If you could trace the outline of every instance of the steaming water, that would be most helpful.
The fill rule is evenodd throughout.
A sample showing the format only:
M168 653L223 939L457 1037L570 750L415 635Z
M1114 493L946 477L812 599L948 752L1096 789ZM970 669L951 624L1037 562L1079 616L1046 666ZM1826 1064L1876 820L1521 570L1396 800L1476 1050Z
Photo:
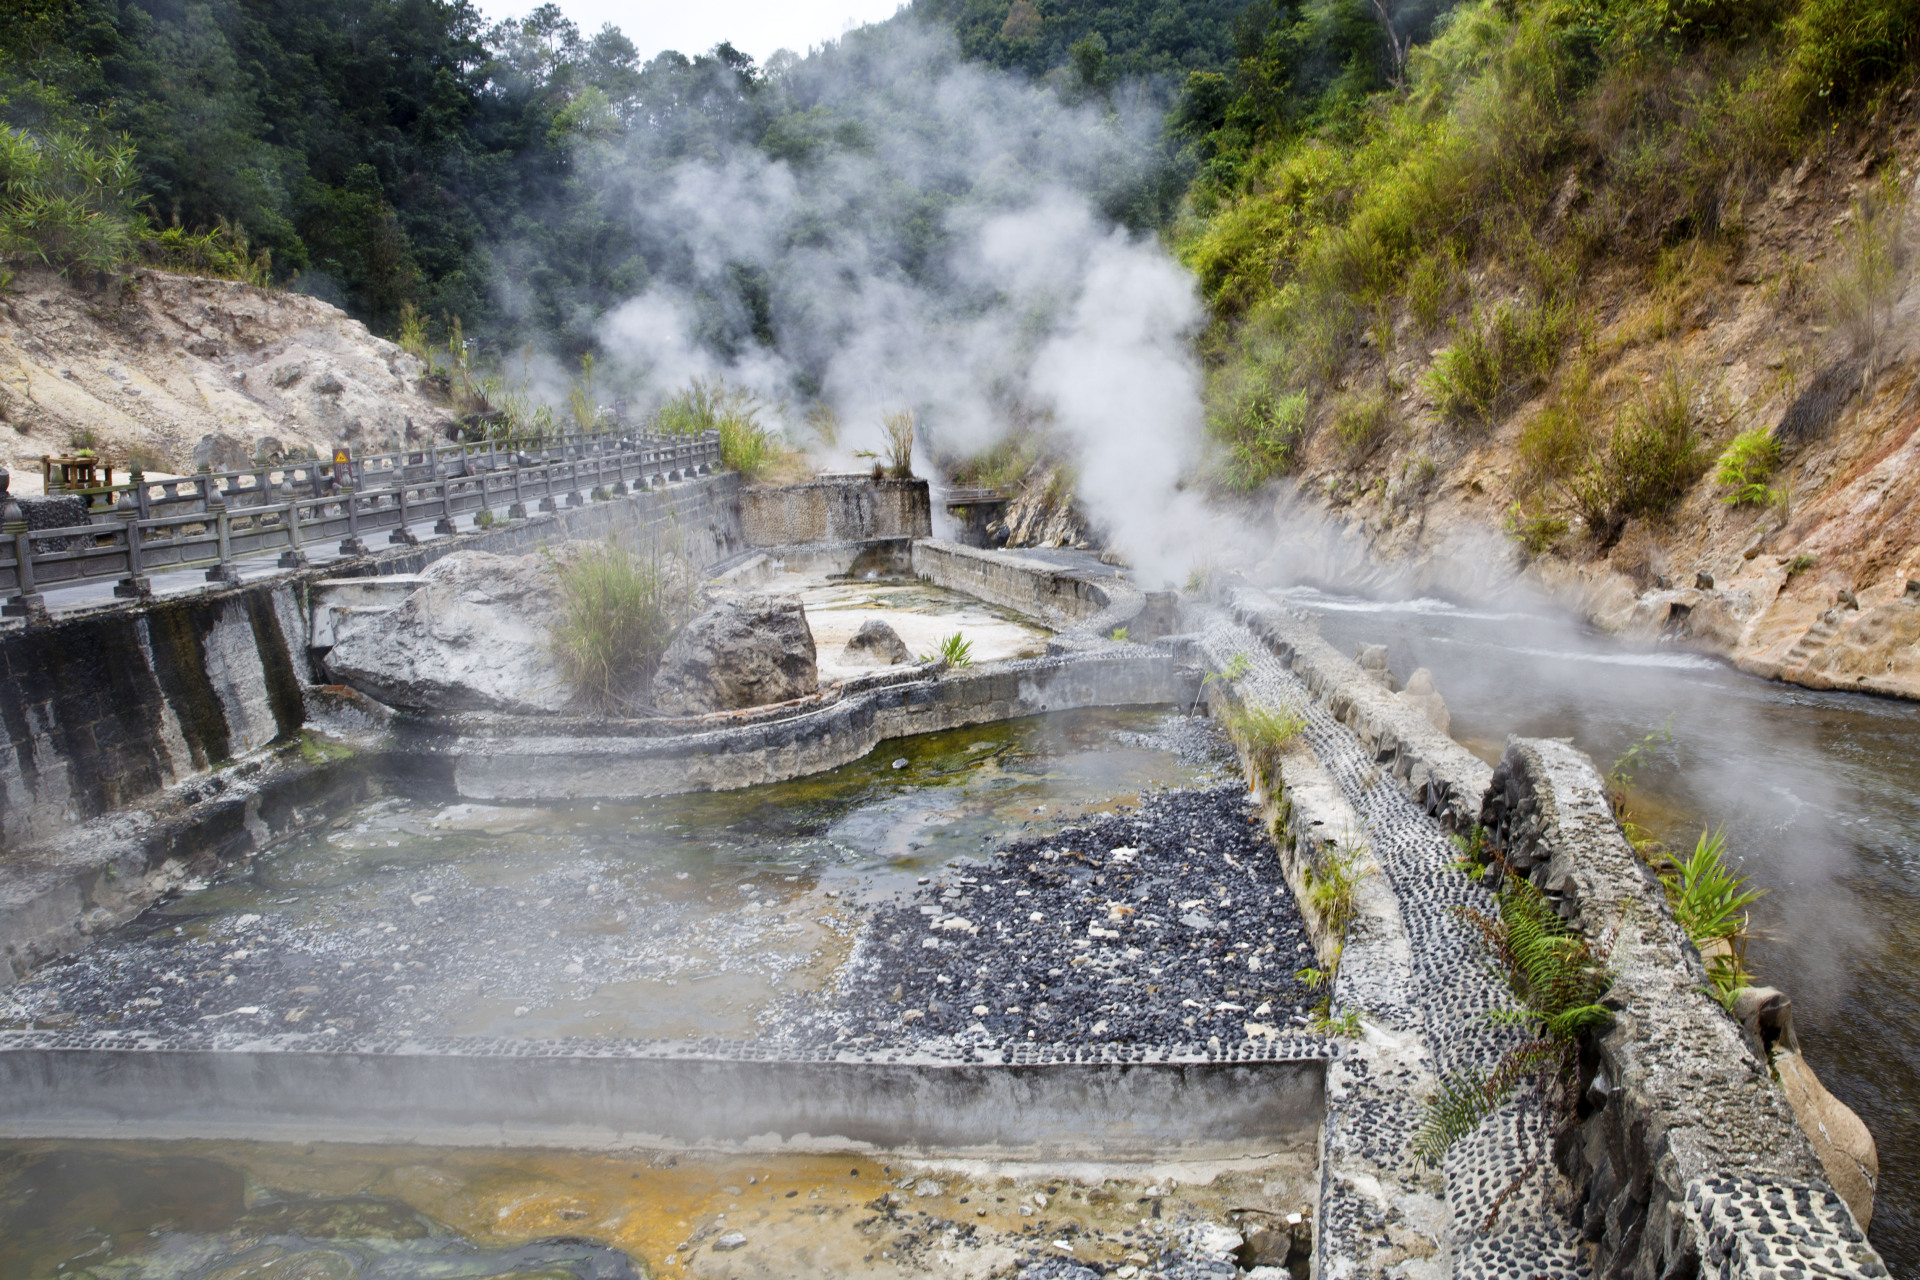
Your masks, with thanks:
M8 992L1 1023L349 1033L697 1038L754 1036L776 1021L782 1000L823 985L846 956L864 899L888 898L955 857L981 854L1027 825L1052 825L1136 801L1143 789L1214 780L1219 765L1187 760L1160 732L1175 713L1137 710L1067 713L883 743L870 757L814 778L732 792L665 798L640 804L521 808L425 803L394 797L371 804L324 833L290 843L149 910L130 925Z
M1654 744L1635 771L1639 807L1659 837L1690 848L1702 825L1723 825L1744 872L1769 892L1752 910L1759 934L1748 956L1762 979L1789 992L1803 1049L1826 1085L1865 1120L1877 1140L1882 1175L1871 1237L1896 1275L1920 1276L1920 706L1854 694L1811 691L1750 677L1710 659L1676 650L1633 651L1553 617L1425 600L1386 603L1297 589L1288 601L1316 615L1326 638L1350 653L1358 643L1387 643L1396 676L1427 666L1451 709L1454 736L1492 762L1507 734L1571 737L1604 768L1648 734L1670 728L1671 740Z

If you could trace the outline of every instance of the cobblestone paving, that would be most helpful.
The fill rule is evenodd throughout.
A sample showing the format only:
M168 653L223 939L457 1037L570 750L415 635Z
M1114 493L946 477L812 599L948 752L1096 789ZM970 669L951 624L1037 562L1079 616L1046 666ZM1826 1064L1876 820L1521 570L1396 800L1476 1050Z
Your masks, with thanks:
M1204 630L1204 646L1217 668L1244 653L1249 671L1235 685L1244 699L1295 709L1308 722L1303 737L1363 821L1364 834L1400 905L1412 958L1409 1008L1363 1009L1363 1016L1402 1026L1414 1021L1439 1075L1489 1072L1520 1038L1519 1030L1491 1023L1486 1015L1514 1005L1456 908L1496 911L1491 896L1454 868L1458 853L1445 833L1373 761L1353 734L1314 701L1307 688L1252 633L1221 615ZM1567 1187L1551 1160L1549 1124L1530 1095L1522 1093L1453 1149L1443 1168L1450 1221L1445 1233L1455 1277L1574 1277L1588 1274L1582 1248L1568 1219ZM1410 1141L1421 1115L1400 1089L1354 1073L1342 1099L1330 1102L1328 1141L1363 1149L1378 1163L1411 1162ZM1323 1262L1373 1253L1368 1235L1386 1238L1375 1204L1343 1194L1345 1184L1333 1177L1324 1182L1318 1251ZM1335 998L1344 1000L1355 988L1343 983Z

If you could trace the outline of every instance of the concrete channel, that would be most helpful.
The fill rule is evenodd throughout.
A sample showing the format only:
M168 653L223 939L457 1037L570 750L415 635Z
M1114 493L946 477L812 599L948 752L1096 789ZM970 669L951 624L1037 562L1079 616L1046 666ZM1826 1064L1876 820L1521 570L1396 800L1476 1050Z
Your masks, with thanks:
M483 803L617 800L763 785L840 766L906 735L1093 706L1200 705L1220 716L1252 704L1300 716L1307 727L1277 762L1243 758L1274 862L1258 873L1305 914L1316 963L1332 976L1325 1029L1263 1027L1247 1014L1245 1037L1134 1044L985 1040L806 1050L747 1042L560 1041L121 1031L102 1025L0 1031L0 1133L21 1138L146 1137L885 1152L926 1159L1134 1162L1314 1157L1312 1274L1345 1277L1884 1275L1830 1150L1817 1149L1768 1069L1768 1042L1701 994L1705 973L1650 877L1636 874L1588 762L1563 744L1512 743L1497 774L1295 616L1242 583L1194 596L1144 592L1104 567L969 548L928 538L926 491L850 479L742 498L730 477L700 478L545 518L547 539L694 526L697 562L710 574L748 585L780 563L840 573L882 563L1030 617L1055 631L1046 655L955 670L919 663L773 708L645 724L502 716L398 717L348 692L321 689L313 651L335 603L395 588L448 545L226 591L191 606L133 606L6 636L17 747L4 773L9 851L0 890L0 942L16 981L124 923L198 873L327 824L373 775ZM1411 1154L1426 1102L1444 1082L1490 1073L1521 1038L1514 997L1482 957L1465 912L1498 910L1487 890L1460 872L1454 837L1480 828L1587 930L1634 931L1621 952L1614 1027L1584 1049L1572 1122L1523 1087L1432 1169ZM141 709L73 704L63 652L127 665L110 683ZM1120 954L1130 907L1115 899L1066 930L1085 955ZM1314 905L1334 859L1357 879L1352 919L1341 928ZM532 523L464 536L485 550L532 546ZM1118 845L1086 877L1114 873L1135 851ZM1228 964L1259 953L1216 937ZM144 728L160 750L127 741Z

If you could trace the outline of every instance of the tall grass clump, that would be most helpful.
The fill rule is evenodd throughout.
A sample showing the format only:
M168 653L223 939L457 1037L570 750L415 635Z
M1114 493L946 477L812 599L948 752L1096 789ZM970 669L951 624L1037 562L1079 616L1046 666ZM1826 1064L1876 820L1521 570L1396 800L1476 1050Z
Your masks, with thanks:
M1391 428L1390 403L1385 393L1374 392L1354 396L1342 402L1336 411L1333 422L1333 433L1343 460L1351 467L1363 462L1388 436Z
M1225 445L1220 467L1221 478L1229 488L1245 491L1256 489L1275 476L1291 469L1303 440L1310 399L1304 391L1278 395L1263 391L1253 394L1210 422L1213 432Z
M1601 1002L1612 984L1605 944L1587 939L1561 919L1543 893L1525 878L1509 873L1497 895L1497 916L1465 908L1460 913L1478 931L1490 959L1506 981L1520 1008L1492 1015L1493 1019L1527 1028L1530 1038L1508 1052L1491 1073L1462 1072L1445 1078L1426 1106L1426 1113L1412 1140L1413 1152L1431 1167L1438 1167L1452 1146L1468 1135L1526 1081L1536 1080L1549 1105L1568 1110L1576 1084L1580 1038L1611 1023L1612 1014Z
M1320 1034L1352 1036L1360 1034L1359 1009L1350 1007L1337 1016L1333 1011L1333 997L1348 931L1358 912L1358 887L1367 872L1362 849L1349 843L1329 843L1316 858L1308 860L1302 872L1307 903L1330 937L1329 958L1324 967L1309 965L1294 974L1308 989L1320 992L1320 1000L1312 1007L1308 1029Z
M856 456L875 460L883 465L887 475L897 479L911 478L916 420L914 412L910 409L887 413L882 416L883 447L881 451L867 450L857 451Z
M638 554L615 542L587 548L566 563L556 562L559 610L549 638L554 657L579 702L590 711L607 715L633 705L650 679L673 633L690 611L693 600L691 577L674 556L657 548Z
M1490 423L1544 384L1557 365L1572 324L1571 306L1550 301L1535 303L1504 303L1487 312L1477 307L1454 327L1454 342L1436 358L1428 374L1428 386L1440 410L1457 421Z
M1225 727L1245 752L1252 768L1262 778L1270 779L1277 773L1279 755L1307 728L1304 718L1290 709L1251 705L1242 705L1232 709L1225 717Z
M1697 426L1693 385L1674 364L1635 401L1619 412L1604 449L1596 452L1584 468L1565 482L1566 493L1592 534L1604 543L1611 540L1629 518L1664 516L1713 465L1713 456Z
M774 432L759 421L761 403L751 391L727 386L722 380L695 379L688 386L661 405L654 416L653 427L664 434L697 437L709 431L718 431L722 464L750 481L763 477L784 460L785 454Z
M1904 192L1890 166L1877 188L1857 203L1852 218L1839 237L1841 251L1821 290L1823 306L1835 325L1848 336L1855 355L1866 359L1869 378L1878 365L1881 345L1892 320L1893 306L1900 294L1910 260L1904 233L1906 207Z
M1630 405L1618 420L1608 449L1615 511L1622 516L1662 514L1673 506L1705 472L1711 460L1698 430L1692 401L1694 388L1677 366L1670 366L1637 403Z

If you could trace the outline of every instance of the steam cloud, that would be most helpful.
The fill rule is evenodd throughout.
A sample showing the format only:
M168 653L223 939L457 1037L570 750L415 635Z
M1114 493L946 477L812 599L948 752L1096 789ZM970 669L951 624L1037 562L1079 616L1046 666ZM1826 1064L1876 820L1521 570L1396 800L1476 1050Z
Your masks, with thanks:
M1198 454L1201 378L1191 339L1203 317L1192 279L1151 236L1128 231L1110 211L1152 175L1165 104L1136 88L1099 103L1071 104L1049 89L960 60L949 33L906 23L857 31L802 61L776 57L763 91L828 130L832 142L788 161L742 139L678 155L686 140L670 130L637 128L585 160L602 173L609 207L668 270L603 315L595 329L611 384L654 403L695 377L720 377L758 392L800 439L799 419L816 398L834 408L845 427L836 463L880 445L880 414L912 407L923 425L922 441L949 455L972 453L1002 437L1015 422L1042 419L1077 467L1085 510L1148 575L1180 572L1173 525L1198 511L1177 490Z

